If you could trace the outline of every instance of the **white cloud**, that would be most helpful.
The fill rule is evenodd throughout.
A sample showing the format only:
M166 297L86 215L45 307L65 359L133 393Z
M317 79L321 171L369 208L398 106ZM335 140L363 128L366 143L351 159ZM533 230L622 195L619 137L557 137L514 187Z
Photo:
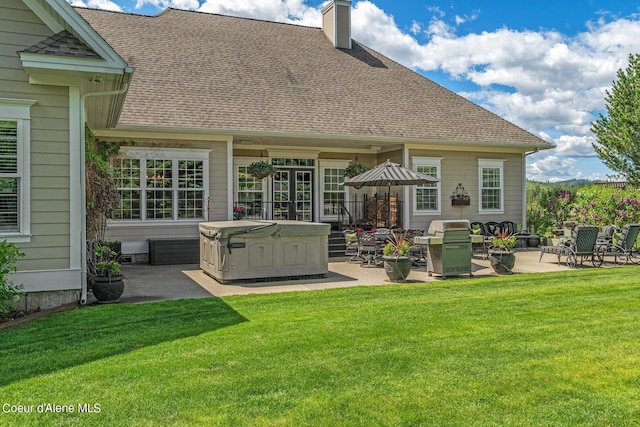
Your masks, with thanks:
M187 10L193 10L197 9L200 5L199 0L136 0L136 4L135 8L138 9L147 5L151 5L157 7L158 9L173 8Z
M593 156L591 123L604 108L604 92L616 78L616 70L626 67L629 53L640 52L640 21L637 17L617 18L602 13L599 20L585 23L585 31L570 37L558 31L543 30L537 31L502 28L492 31L462 35L456 33L459 27L478 18L479 12L448 17L444 10L436 7L426 8L433 15L427 25L415 21L404 31L399 28L393 16L378 7L373 0L353 1L352 32L354 38L409 67L427 73L436 71L469 84L463 95L538 136L554 142L557 146L551 153L529 161L528 173L532 176L563 176L576 177L577 164L571 156ZM172 7L320 27L321 23L320 9L326 2L317 7L308 6L304 0L136 0L136 7L153 5L159 8ZM67 0L71 3L120 10L112 0ZM425 36L428 40L422 44L418 40Z
M320 9L312 7L306 5L303 0L249 0L239 1L217 0L205 0L197 10L203 12L224 14L256 19L319 27L321 24L321 16Z
M527 170L527 178L537 181L546 182L546 181L553 182L562 181L572 179L586 178L578 171L575 168L578 163L574 158L561 158L557 156L547 155L542 154L536 159L530 159Z
M85 7L90 8L107 10L120 12L122 10L120 6L114 2L110 0L85 0L87 1L79 0L67 0L69 4L75 7Z
M587 157L595 155L592 146L595 139L594 135L586 135L582 136L565 134L557 138L553 141L556 145L554 152L556 155L577 156L583 156Z

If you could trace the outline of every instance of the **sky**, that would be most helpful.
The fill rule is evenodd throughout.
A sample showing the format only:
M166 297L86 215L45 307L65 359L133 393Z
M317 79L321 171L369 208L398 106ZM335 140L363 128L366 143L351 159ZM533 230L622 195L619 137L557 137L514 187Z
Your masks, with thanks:
M604 166L593 150L594 134L590 131L592 122L605 112L605 97L616 77L616 72L627 67L629 54L640 53L640 3L627 0L544 0L520 2L496 0L352 0L352 38L362 43L555 145L553 149L527 156L527 179L543 182L554 182L575 179L607 180L616 178L615 173ZM168 7L320 27L322 7L327 1L315 0L67 0L72 5L113 10L131 13L154 15Z

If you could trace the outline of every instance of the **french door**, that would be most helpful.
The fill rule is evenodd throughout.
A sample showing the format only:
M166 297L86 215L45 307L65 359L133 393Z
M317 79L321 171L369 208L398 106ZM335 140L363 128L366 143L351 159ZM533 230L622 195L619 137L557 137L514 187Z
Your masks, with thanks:
M305 221L313 221L313 170L307 169L279 169L273 176L273 218L277 220L282 219Z

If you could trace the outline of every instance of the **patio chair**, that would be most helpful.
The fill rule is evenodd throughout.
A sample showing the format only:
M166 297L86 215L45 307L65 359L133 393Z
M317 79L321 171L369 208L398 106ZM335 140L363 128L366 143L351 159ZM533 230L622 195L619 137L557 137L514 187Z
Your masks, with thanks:
M491 242L491 237L486 230L484 223L475 221L470 223L470 233L483 236L483 241L476 243L472 243L472 253L479 249L481 252L483 260L487 257L487 249Z
M382 247L374 235L374 234L367 232L357 233L358 239L358 249L357 258L362 259L362 262L367 264L367 266L371 266L372 262L375 266L375 264L381 255L381 249Z
M424 246L419 244L414 243L414 238L417 236L424 236L424 230L407 230L405 238L410 247L410 255L411 261L413 266L419 266L423 260L426 264L427 259L424 250Z
M636 245L637 238L640 231L640 224L627 224L622 229L617 240L614 232L612 242L604 247L604 254L614 256L614 262L618 264L627 263L632 263L637 264L640 260L640 254Z
M602 246L606 246L611 245L613 241L613 237L614 233L619 233L622 231L614 225L608 225L602 228L602 232L598 233L597 245Z
M492 237L496 236L499 230L499 223L494 221L484 222L485 236Z
M350 262L357 260L359 258L358 253L358 238L357 234L355 230L348 229L343 231L343 235L345 240L345 256L351 257L347 261Z
M604 259L604 253L601 248L597 247L596 242L598 235L598 227L587 225L578 225L573 228L572 237L568 239L561 239L559 246L541 246L540 253L539 263L544 254L552 254L557 256L559 265L561 261L561 257L566 257L566 265L573 268L577 265L577 257L580 256L580 264L583 265L584 257L590 257L592 264L596 267L600 267Z
M511 221L503 221L498 224L498 229L503 231L506 230L508 235L515 235L517 232L515 223Z

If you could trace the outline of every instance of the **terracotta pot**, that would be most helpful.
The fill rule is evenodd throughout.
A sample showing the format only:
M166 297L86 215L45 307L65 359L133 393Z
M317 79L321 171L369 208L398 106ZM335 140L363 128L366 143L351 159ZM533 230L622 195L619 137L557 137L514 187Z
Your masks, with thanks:
M387 275L390 280L394 282L405 282L411 270L411 259L406 256L383 256L384 264L384 268Z

